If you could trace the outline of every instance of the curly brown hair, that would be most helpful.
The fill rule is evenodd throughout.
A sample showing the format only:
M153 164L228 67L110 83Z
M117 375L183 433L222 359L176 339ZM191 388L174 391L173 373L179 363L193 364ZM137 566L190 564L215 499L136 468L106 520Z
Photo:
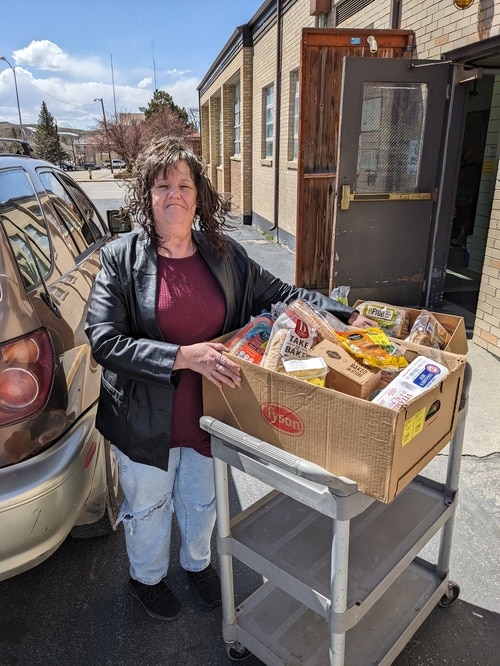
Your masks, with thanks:
M225 255L228 247L228 242L222 231L232 227L228 220L231 216L229 199L217 192L206 174L206 167L202 161L184 142L182 138L167 136L153 139L149 144L138 156L134 163L132 179L128 183L128 189L125 200L124 212L129 213L137 224L143 227L144 231L149 238L159 241L154 225L151 198L151 190L160 171L166 177L168 170L182 160L188 165L197 190L196 216L198 228L205 233L213 248L220 254Z

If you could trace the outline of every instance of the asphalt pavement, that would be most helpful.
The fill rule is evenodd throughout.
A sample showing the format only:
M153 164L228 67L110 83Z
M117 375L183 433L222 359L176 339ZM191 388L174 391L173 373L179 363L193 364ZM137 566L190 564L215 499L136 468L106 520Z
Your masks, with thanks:
M221 633L221 610L209 611L200 607L179 566L177 557L178 535L174 533L169 583L183 603L184 612L176 622L164 623L150 619L126 592L127 565L122 532L120 528L113 536L90 540L68 539L57 553L34 569L0 584L0 666L49 666L53 665L104 666L222 666L231 663L226 656ZM498 480L499 465L498 416L500 412L500 361L470 341L468 359L472 369L472 381L465 424L458 504L451 551L450 576L460 587L460 596L450 607L434 609L394 662L395 666L458 664L496 666L500 652L500 607L498 574L500 570L499 505ZM293 282L295 256L293 252L273 241L253 227L238 225L232 233L259 263L284 280ZM93 173L92 182L83 171L74 175L102 208L118 206L124 190L107 170ZM246 508L269 489L260 482L233 469L230 481L230 501L233 512ZM235 560L235 593L237 603L247 597L261 582L260 577ZM424 471L425 475L441 481L446 471L449 453L445 448ZM262 663L253 656L245 663L255 666ZM423 554L438 547L434 539ZM214 564L219 566L214 535Z

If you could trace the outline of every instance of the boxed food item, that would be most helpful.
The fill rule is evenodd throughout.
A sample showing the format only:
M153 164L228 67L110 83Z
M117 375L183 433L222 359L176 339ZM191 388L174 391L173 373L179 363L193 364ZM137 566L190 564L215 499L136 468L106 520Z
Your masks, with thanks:
M430 359L446 366L449 372L442 380L429 390L396 410L324 387L316 386L232 357L242 367L242 382L238 388L219 388L203 379L204 414L216 418L253 436L321 466L337 476L347 477L355 481L362 492L384 502L390 502L451 439L454 434L460 401L466 357L430 349L425 352ZM400 343L409 362L422 354L422 346Z
M418 356L413 359L409 365L405 368L384 388L377 395L372 402L394 409L398 409L414 398L420 395L439 382L445 377L448 372L448 368L441 364L424 356Z
M466 355L468 351L467 336L465 325L463 317L442 313L432 311L432 313L450 336L444 350L455 354ZM408 316L407 325L410 331L418 316L422 313L422 309L403 307ZM357 300L353 307L356 308L364 301Z
M326 363L329 369L325 379L325 386L355 397L367 399L379 388L381 376L381 369L368 367L360 363L354 358L342 347L327 340L325 340L314 346L310 353L321 357Z

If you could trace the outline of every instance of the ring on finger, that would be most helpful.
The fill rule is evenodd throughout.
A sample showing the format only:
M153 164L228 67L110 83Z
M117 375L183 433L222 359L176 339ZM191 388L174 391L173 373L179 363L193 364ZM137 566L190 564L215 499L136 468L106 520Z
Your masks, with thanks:
M219 353L216 360L219 365L223 366L224 364L223 360L224 358L220 352Z
M215 371L213 372L220 372L222 371L222 367L224 367L219 363L217 363L215 367Z

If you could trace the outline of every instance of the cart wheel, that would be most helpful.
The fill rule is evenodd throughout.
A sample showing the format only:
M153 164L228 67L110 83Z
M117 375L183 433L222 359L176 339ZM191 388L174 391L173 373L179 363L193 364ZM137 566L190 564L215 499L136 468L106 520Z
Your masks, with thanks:
M451 605L458 597L460 593L460 589L458 584L453 581L448 581L448 589L447 591L440 600L439 605L442 607L447 607Z
M238 642L234 642L227 645L226 650L227 656L233 661L243 661L249 658L252 654L251 652Z

